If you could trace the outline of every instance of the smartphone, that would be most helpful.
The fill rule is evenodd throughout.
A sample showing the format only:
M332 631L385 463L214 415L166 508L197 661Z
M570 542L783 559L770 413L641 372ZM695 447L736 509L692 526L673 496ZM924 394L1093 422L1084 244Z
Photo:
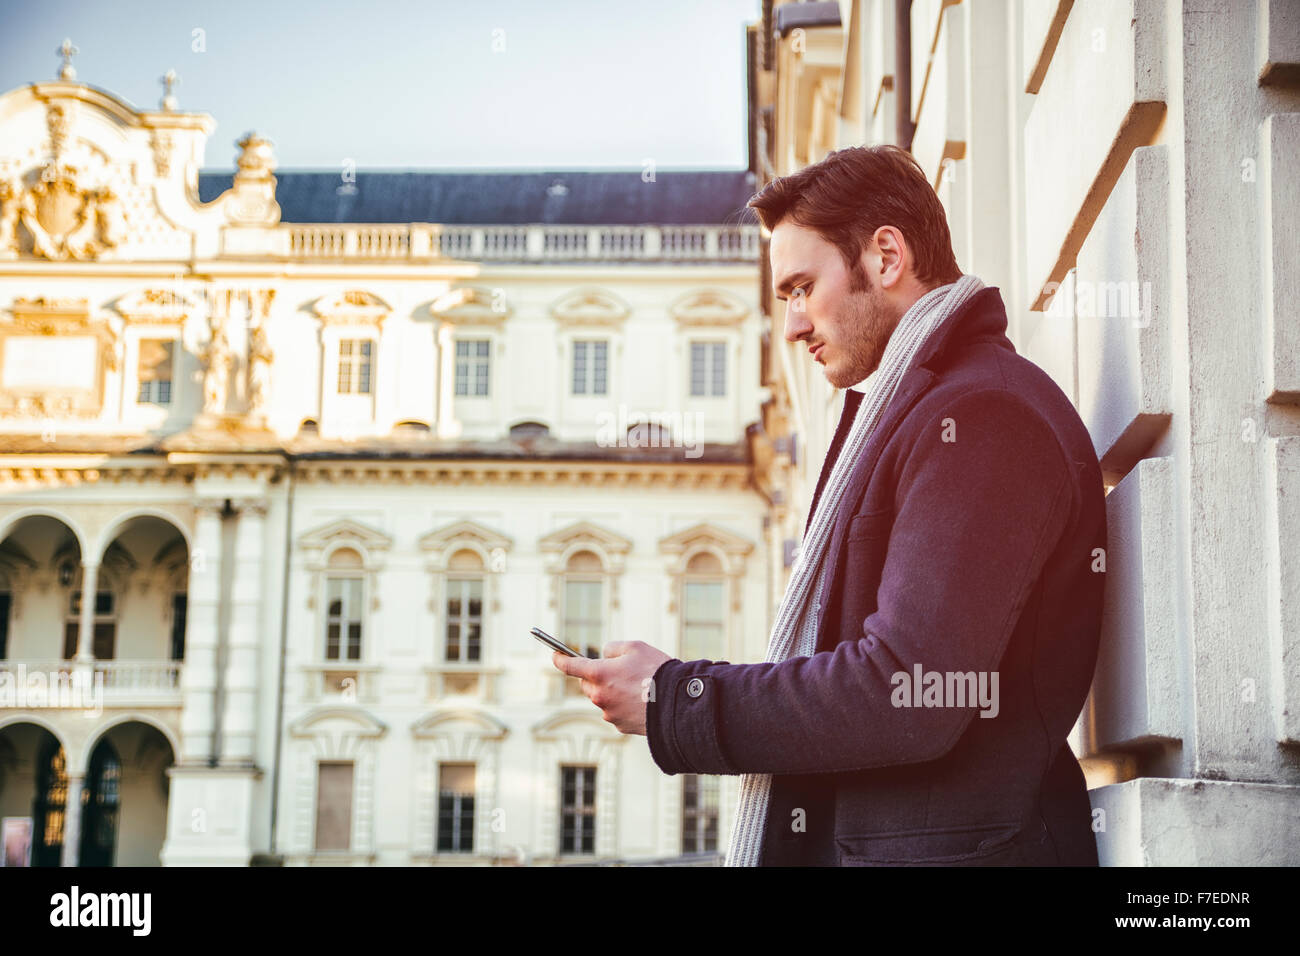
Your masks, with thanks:
M538 627L532 627L529 632L541 642L552 649L568 656L576 657L581 656L575 651L559 640Z

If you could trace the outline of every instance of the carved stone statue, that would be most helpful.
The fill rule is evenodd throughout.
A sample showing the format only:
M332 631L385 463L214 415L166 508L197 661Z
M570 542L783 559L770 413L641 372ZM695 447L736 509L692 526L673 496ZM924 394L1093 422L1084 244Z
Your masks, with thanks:
M204 413L219 415L225 412L232 356L225 330L225 316L214 313L209 317L210 340L203 357L205 365L204 372Z
M270 379L273 356L266 331L266 320L263 318L250 328L248 355L249 370L248 389L249 414L264 418L270 395Z

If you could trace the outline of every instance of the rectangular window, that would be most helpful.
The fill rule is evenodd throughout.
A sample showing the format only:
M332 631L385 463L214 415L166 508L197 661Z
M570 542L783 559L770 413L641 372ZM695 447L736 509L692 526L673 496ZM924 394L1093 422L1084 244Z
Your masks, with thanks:
M95 599L95 615L93 623L91 653L96 660L113 660L115 655L115 620L114 591L97 591ZM75 657L78 645L81 601L81 589L74 589L70 594L70 612L65 624L64 659L70 660Z
M346 850L350 848L352 818L354 763L348 762L318 762L315 849L320 850Z
M7 659L7 643L12 595L9 591L0 592L0 660Z
M446 661L476 662L480 660L481 650L482 600L483 582L481 578L452 579L447 580L446 623Z
M182 661L184 657L185 635L187 608L187 592L174 592L173 597L171 641L171 661Z
M368 339L348 339L339 341L339 353L337 391L341 394L370 394L372 373L372 341Z
M595 852L596 768L588 766L562 766L561 771L561 831L560 854L590 854Z
M439 765L439 782L437 840L437 853L473 853L474 810L475 796L475 766L471 764L444 764Z
M362 579L357 576L335 576L327 579L327 620L325 658L329 660L344 660L357 661L361 659L362 609Z
M723 582L686 580L683 584L682 660L721 660L726 656L723 587Z
M718 816L718 792L719 782L716 776L688 774L683 777L682 854L713 852L717 850Z
M479 340L457 340L455 358L455 394L459 396L487 396L489 392L489 355L490 341L485 339Z
M726 342L692 342L690 354L690 395L695 396L722 396L726 394Z
M573 343L573 367L572 384L573 394L607 395L608 343L603 340L578 340Z
M170 404L173 378L174 339L142 339L139 344L139 351L137 375L139 385L137 402L165 405Z

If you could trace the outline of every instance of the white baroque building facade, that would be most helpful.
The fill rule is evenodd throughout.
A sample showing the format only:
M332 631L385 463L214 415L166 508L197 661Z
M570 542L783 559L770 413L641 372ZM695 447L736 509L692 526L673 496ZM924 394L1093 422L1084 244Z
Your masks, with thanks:
M42 865L473 864L663 858L722 850L738 778L665 777L652 763L644 738L620 736L527 633L536 624L591 653L607 640L645 640L676 656L761 660L771 604L765 497L756 489L749 445L761 402L757 227L742 216L754 179L741 172L276 174L271 142L253 133L242 138L234 179L197 170L214 119L175 106L141 112L65 69L60 78L0 95L0 806L9 861Z

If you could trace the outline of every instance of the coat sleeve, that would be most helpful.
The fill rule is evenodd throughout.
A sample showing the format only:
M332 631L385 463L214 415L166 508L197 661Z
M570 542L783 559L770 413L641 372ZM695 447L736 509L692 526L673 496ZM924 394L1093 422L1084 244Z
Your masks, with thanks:
M1041 415L1014 393L1000 388L970 392L904 426L909 446L896 464L895 514L877 593L877 610L860 622L842 621L842 628L860 626L859 637L841 640L834 649L777 663L732 664L725 662L669 660L655 672L653 699L647 703L647 738L653 760L666 773L802 773L848 771L934 760L952 748L978 710L970 707L894 707L894 675L920 665L925 672L995 671L1029 594L1068 522L1072 499L1072 473L1052 431ZM844 587L854 587L849 566Z

